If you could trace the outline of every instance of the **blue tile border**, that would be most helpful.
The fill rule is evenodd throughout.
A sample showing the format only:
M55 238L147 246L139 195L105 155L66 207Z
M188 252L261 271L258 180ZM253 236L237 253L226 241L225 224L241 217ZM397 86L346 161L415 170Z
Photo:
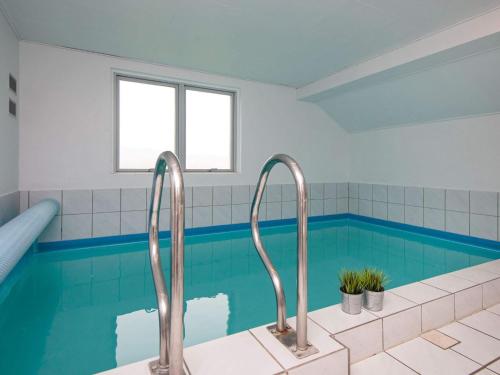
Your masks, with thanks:
M463 235L401 223L373 218L349 213L344 214L340 214L310 217L308 222L319 222L348 219L352 220L410 232L434 237L442 239L486 248L494 250L500 251L500 242ZM140 242L148 240L148 233L141 233L139 234L134 234L92 238L41 243L38 244L38 251L50 251L99 246L114 245L132 242ZM246 230L250 229L250 223L243 223L239 224L232 224L195 228L187 228L185 231L186 236L192 236ZM260 227L264 228L295 224L297 219L282 219L280 220L275 220L259 222ZM160 239L166 239L170 238L170 231L162 231L160 234Z
M402 230L410 232L434 237L446 240L457 242L464 244L472 245L500 251L500 242L498 241L491 240L474 237L458 234L422 227L401 223L379 219L353 214L347 214L348 218L362 222L378 225L390 228Z
M88 247L112 245L134 242L148 241L148 233L140 233L138 234L133 234L91 238L57 241L53 242L39 243L37 247L38 251L50 251ZM250 223L242 223L238 224L232 224L195 228L186 228L185 231L186 236L190 236L246 230L250 230ZM283 219L258 222L260 227L264 228L295 224L297 219ZM334 220L349 219L349 214L336 214L321 216L309 217L309 222L320 222ZM170 231L162 231L159 235L159 239L166 239L170 238Z

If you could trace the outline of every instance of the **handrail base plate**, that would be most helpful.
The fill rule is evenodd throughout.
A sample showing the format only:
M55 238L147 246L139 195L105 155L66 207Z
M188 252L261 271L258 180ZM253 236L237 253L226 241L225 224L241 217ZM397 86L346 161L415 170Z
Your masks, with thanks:
M167 368L160 368L159 364L159 360L155 360L150 362L149 362L148 366L151 375L166 375L170 374L168 366ZM186 370L184 368L182 374L187 374Z
M319 350L311 344L309 342L306 350L297 350L296 342L297 344L296 331L292 328L288 326L286 332L280 332L277 330L277 326L278 325L274 324L267 327L267 330L283 345L298 359L302 359L317 353L319 353Z

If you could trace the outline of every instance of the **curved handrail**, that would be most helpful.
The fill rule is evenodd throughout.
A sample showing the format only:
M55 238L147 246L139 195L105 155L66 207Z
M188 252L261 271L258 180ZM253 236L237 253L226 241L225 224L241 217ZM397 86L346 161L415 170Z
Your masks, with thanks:
M183 315L184 281L184 186L181 167L177 157L169 150L159 155L155 168L151 197L149 220L149 250L151 266L154 280L158 307L160 335L160 354L158 362L150 364L152 373L160 374L179 375L183 374ZM171 191L170 196L171 206L170 219L171 241L171 292L172 296L169 308L169 298L162 269L159 242L159 217L164 177L167 166L170 179L170 185Z
M304 350L308 349L307 332L307 216L307 193L306 182L302 170L296 161L288 155L282 154L276 154L267 160L262 169L251 209L251 225L253 241L272 281L274 286L277 304L277 320L276 329L280 332L284 332L288 330L286 319L286 303L282 283L277 271L269 257L267 252L261 240L258 221L259 213L259 207L270 172L275 165L279 163L285 164L291 172L295 181L297 196L297 231L298 259L297 282L297 318L296 327L297 335L296 350Z

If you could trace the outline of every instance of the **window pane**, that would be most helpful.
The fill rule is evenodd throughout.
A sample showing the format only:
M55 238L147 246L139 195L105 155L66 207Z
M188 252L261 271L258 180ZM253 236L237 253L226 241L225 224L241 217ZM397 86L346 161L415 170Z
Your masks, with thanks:
M232 95L213 92L199 91L192 89L186 89L186 169L231 169L232 150L231 146L232 140Z
M119 169L153 169L157 158L160 153L167 150L175 151L176 95L176 89L172 87L154 84L120 80L119 85Z

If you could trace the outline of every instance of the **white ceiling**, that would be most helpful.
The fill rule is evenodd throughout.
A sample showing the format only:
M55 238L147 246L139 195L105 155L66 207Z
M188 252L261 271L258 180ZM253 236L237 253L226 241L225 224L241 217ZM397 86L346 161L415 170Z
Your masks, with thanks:
M500 6L500 0L325 0L315 1L293 0L45 0L0 0L10 20L21 39L105 53L248 79L299 87L336 72L346 67L410 42L420 37ZM340 122L351 121L342 106L350 104L346 100L327 109Z

